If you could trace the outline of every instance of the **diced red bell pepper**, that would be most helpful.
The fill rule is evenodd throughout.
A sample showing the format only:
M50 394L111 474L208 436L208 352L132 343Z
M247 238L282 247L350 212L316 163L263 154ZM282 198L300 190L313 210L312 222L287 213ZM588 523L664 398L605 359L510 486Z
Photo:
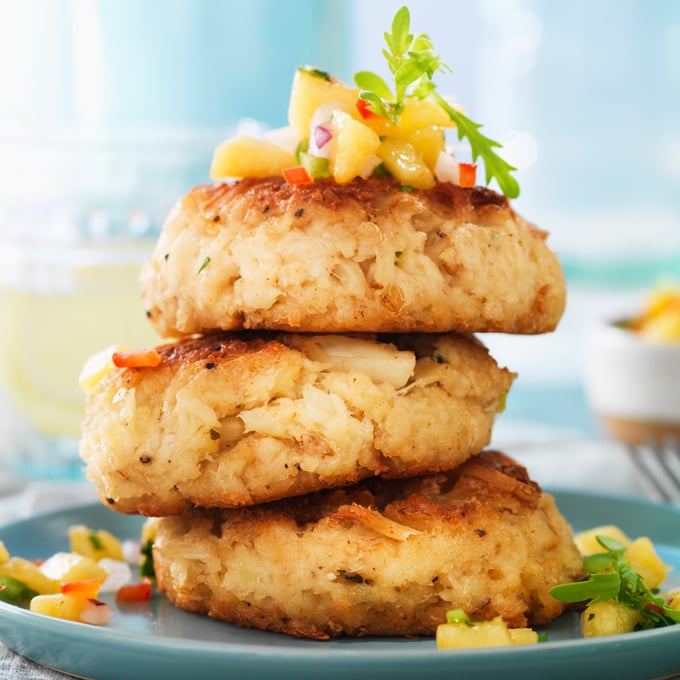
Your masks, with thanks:
M152 593L152 581L146 577L139 582L134 584L128 584L120 587L117 592L116 597L116 602L120 603L129 602L138 602L150 600Z
M289 168L283 169L282 173L287 183L291 185L303 185L312 184L314 181L306 169L302 165Z
M384 117L374 112L371 108L371 103L367 100L359 98L356 103L356 107L359 113L363 119L378 118L384 118Z
M97 599L101 582L99 578L91 578L65 582L61 584L61 592L64 594L70 594L80 596L87 599Z
M115 366L125 368L156 367L161 363L162 358L156 349L148 349L144 350L122 351L113 353L112 360Z
M477 165L469 163L459 163L459 183L462 188L471 188L475 186L476 180L476 173Z

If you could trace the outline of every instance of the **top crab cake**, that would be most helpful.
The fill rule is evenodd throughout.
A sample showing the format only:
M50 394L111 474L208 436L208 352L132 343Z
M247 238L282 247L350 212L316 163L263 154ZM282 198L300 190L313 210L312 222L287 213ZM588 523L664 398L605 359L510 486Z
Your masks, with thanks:
M463 188L450 183L437 183L433 188L404 191L393 178L357 179L344 183L321 179L307 185L290 185L282 177L266 177L195 187L176 204L166 221L154 251L142 271L142 296L151 322L162 337L178 337L212 330L269 329L296 332L463 332L543 333L555 329L565 307L565 283L560 263L546 243L547 234L524 220L512 209L507 198L484 187Z

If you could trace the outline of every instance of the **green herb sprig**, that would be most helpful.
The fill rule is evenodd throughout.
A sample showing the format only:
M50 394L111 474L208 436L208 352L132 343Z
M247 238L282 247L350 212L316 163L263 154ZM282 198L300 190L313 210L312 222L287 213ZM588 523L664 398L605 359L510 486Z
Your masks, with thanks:
M640 612L643 621L638 625L640 629L663 627L680 623L680 610L669 607L664 600L649 589L640 575L625 557L625 546L615 539L598 535L596 539L606 552L589 555L584 560L585 569L591 574L586 581L557 585L550 590L551 596L559 601L567 603L585 603L590 605L605 601L612 600Z
M432 98L441 106L455 124L459 141L467 137L474 161L481 157L484 161L487 185L494 177L505 195L512 199L520 195L519 183L510 173L516 169L495 153L494 148L500 148L501 144L487 137L479 131L482 126L451 106L437 91L432 79L437 72L452 72L451 68L446 65L434 49L431 39L425 33L414 37L410 32L410 12L405 6L398 10L393 19L390 33L383 34L388 48L382 50L394 80L394 92L380 75L369 71L359 71L354 76L354 82L360 89L360 98L369 102L369 108L376 114L387 118L396 126L408 96L420 99Z

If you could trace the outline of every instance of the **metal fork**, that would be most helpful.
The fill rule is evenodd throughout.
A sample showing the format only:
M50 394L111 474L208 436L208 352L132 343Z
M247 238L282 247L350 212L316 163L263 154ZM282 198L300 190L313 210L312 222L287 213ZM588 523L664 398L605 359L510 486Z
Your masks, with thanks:
M640 474L640 482L650 497L657 501L673 503L680 503L680 441L673 439L668 439L663 442L655 441L637 445L628 444L627 448L630 459Z

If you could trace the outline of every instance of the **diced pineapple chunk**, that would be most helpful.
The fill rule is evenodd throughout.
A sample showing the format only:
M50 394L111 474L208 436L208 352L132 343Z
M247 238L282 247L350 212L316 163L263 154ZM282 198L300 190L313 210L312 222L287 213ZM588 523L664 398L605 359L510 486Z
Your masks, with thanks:
M56 594L39 595L33 598L30 603L30 611L44 615L74 621L80 621L80 617L85 601L81 596L69 594L56 593Z
M10 554L5 545L4 542L0 541L0 565L4 564L8 562L10 558Z
M626 547L625 554L626 559L630 562L632 567L643 577L646 585L651 589L658 588L665 580L667 576L669 568L656 553L652 541L647 537L639 537Z
M338 183L346 183L358 176L367 177L381 160L375 155L381 144L379 136L371 129L344 111L335 110L332 119L335 138L333 154L330 160L330 167L332 175Z
M71 552L80 555L92 558L97 561L103 558L108 558L121 561L124 560L122 545L118 539L109 532L104 530L93 531L93 530L84 525L74 525L69 528L69 539Z
M513 645L521 645L538 643L539 636L537 632L530 628L509 628L510 637L511 637Z
M575 542L581 554L585 556L604 552L605 550L595 538L599 535L617 540L625 546L628 546L631 542L629 538L617 527L612 525L602 525L580 533L575 536Z
M388 172L401 184L420 189L429 189L435 185L434 175L425 163L422 157L410 143L403 139L397 138L386 138L380 145L377 151L378 156L382 159Z
M317 71L302 68L297 70L293 82L289 104L288 118L290 124L302 140L309 137L312 118L317 109L324 104L333 104L335 108L348 112L356 113L356 102L358 98L358 90L348 86L333 78L329 78Z
M508 646L514 643L507 626L501 617L497 617L489 621L475 623L471 625L461 622L440 624L436 631L436 644L438 649L458 649L487 647Z
M398 389L405 385L413 374L416 358L414 352L398 350L394 345L383 343L377 344L360 338L332 335L292 336L286 342L303 352L313 360L328 364L336 370L346 372L357 371L368 374L375 383L386 382Z
M641 332L645 336L651 340L662 342L676 342L680 337L680 315L676 311L675 315L669 313L665 313L647 320Z
M583 637L598 637L632 632L641 620L641 614L639 610L633 609L615 601L611 600L588 606L582 614Z
M94 559L73 553L58 552L45 561L40 567L40 571L47 577L60 584L64 582L94 578L96 578L103 582L107 578L107 574L106 570L99 566Z
M59 584L42 572L40 568L34 563L21 557L13 557L5 563L0 566L0 576L9 576L24 584L29 588L41 594L51 594L59 591Z
M406 139L421 157L429 169L433 171L440 153L445 151L445 138L442 128L431 125L419 129L409 135Z
M618 540L625 548L625 558L630 562L632 567L643 577L647 586L652 589L660 586L666 578L668 573L668 566L664 564L655 551L652 541L647 537L639 537L633 541L618 527L611 525L604 525L581 533L575 536L575 542L582 555L590 555L606 551L596 540L596 536L600 535Z
M113 345L93 355L87 360L83 366L78 380L79 386L83 392L88 393L102 380L104 376L114 368L113 357L114 352L126 351L128 348L121 345Z
M366 118L360 117L361 122L371 129L381 137L394 136L397 134L397 129L388 118L381 116L373 116Z
M680 609L680 589L676 589L678 590L671 591L665 595L666 598L670 607L674 609Z
M424 99L420 100L409 96L406 101L395 130L395 135L405 137L417 130L428 126L451 127L455 127L454 123L447 112L436 102Z
M215 151L210 170L211 179L238 178L244 177L261 178L281 174L282 170L298 164L295 156L272 142L246 135L239 135L220 144Z

